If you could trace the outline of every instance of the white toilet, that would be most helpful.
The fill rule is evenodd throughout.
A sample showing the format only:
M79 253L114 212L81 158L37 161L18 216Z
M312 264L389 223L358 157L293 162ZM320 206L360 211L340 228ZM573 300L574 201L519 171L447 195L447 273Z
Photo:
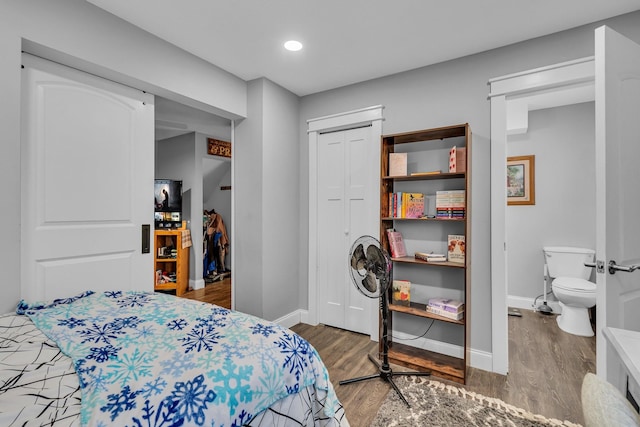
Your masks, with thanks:
M596 302L596 284L588 280L591 275L592 267L585 267L584 262L593 263L595 252L590 249L570 247L544 247L543 251L549 277L553 278L552 285L553 293L560 303L562 314L557 317L557 323L562 330L569 333L582 336L594 336L589 317L588 309L594 306Z

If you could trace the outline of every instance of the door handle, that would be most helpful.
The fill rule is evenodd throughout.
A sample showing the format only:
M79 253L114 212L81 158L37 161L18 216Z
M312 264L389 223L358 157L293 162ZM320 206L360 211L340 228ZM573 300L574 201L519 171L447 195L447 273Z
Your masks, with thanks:
M615 271L631 272L635 271L635 270L640 268L640 264L628 265L618 265L615 260L610 260L609 263L609 273L613 275L617 272Z
M142 224L141 233L141 240L142 244L141 253L145 254L150 252L150 224Z
M596 267L596 263L594 262L586 262L585 261L584 266L594 268Z

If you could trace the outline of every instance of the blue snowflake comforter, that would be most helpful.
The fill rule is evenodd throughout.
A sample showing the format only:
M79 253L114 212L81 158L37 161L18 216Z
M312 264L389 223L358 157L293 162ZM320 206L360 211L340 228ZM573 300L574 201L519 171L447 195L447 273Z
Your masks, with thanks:
M96 293L90 291L79 296L46 304L28 304L22 301L17 310L19 314L25 314L73 360L82 391L82 425L178 426L183 425L240 426L279 400L312 386L325 392L323 415L329 420L340 406L332 387L325 367L316 351L308 342L289 330L268 321L213 305L162 294L120 291Z

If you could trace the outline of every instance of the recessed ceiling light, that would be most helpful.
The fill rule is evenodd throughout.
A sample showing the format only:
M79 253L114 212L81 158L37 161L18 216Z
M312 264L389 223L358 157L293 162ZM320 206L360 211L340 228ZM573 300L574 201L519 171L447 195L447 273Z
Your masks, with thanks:
M301 42L294 40L290 40L286 42L285 41L284 46L285 48L290 51L297 51L301 50L303 46Z

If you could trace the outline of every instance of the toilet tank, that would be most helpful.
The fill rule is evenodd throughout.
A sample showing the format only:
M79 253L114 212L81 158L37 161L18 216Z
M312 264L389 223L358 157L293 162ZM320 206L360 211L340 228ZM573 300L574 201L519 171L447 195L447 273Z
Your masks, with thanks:
M559 277L568 277L581 278L587 280L590 278L592 268L584 266L585 261L591 263L594 259L595 251L591 249L571 247L543 247L545 261L548 268L549 276L554 278Z

